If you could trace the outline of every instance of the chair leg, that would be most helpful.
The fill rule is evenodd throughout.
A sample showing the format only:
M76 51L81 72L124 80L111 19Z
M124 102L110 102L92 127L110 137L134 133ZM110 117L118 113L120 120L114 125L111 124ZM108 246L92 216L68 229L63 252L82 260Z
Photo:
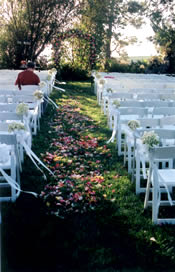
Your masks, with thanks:
M159 192L158 188L154 182L153 189L153 193L152 208L152 222L155 224L157 224L158 216L159 208L159 204L158 202L159 198L158 196Z
M144 204L144 208L145 210L148 206L149 197L150 189L151 182L152 170L152 166L149 170L149 173L147 183L145 197Z

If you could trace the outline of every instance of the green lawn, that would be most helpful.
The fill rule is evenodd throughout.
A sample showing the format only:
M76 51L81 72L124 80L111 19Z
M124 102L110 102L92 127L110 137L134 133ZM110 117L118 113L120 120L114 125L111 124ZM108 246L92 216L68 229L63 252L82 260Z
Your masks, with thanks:
M66 89L65 94L55 90L52 94L52 98L61 108L57 111L49 104L41 122L41 130L34 139L32 149L56 174L56 179L48 175L47 181L26 156L21 177L22 189L27 190L32 190L38 193L45 192L38 198L25 194L21 194L16 203L3 203L2 248L3 272L30 271L46 271L57 272L61 271L78 272L88 271L115 272L120 271L124 272L163 271L174 271L175 259L175 228L171 226L153 226L151 220L151 210L144 211L142 198L135 195L135 188L122 163L122 158L118 158L114 142L107 146L106 142L112 134L107 127L107 121L100 108L97 104L96 98L89 82L69 82L61 87ZM80 198L72 200L61 197L69 197L71 192L71 196L77 196ZM56 191L55 187L58 183L62 185ZM69 180L67 184L63 186L62 181Z

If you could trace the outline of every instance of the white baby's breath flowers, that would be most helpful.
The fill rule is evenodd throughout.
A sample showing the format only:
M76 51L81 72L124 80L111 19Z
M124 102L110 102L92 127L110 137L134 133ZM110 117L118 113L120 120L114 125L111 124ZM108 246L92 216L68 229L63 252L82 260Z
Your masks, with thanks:
M100 79L99 83L102 85L106 84L105 83L105 80L104 79Z
M131 130L135 130L135 129L140 127L140 122L136 120L130 120L128 123L128 125Z
M117 108L120 107L120 101L119 100L115 100L114 102L113 100L113 106L114 104Z
M101 77L101 75L97 73L96 76L97 79L100 79Z
M53 68L48 70L48 75L53 76L51 75L57 72L56 68Z
M52 73L56 73L57 72L56 68L53 68L51 69Z
M159 145L160 142L159 137L154 131L150 131L146 132L146 130L141 138L142 142L142 143L148 146L148 148L155 147L153 146Z
M19 115L27 115L29 110L29 106L28 105L24 103L20 103L20 105L19 103L16 109L16 113Z
M8 132L12 132L16 130L26 130L25 126L23 125L25 124L14 122L13 122L9 124L8 127Z
M43 97L43 92L40 90L36 90L33 94L36 100L41 100Z
M46 82L42 81L39 83L39 85L42 89L43 88L46 86Z
M52 72L51 68L49 71L48 69L48 75L50 75L51 76L53 72Z

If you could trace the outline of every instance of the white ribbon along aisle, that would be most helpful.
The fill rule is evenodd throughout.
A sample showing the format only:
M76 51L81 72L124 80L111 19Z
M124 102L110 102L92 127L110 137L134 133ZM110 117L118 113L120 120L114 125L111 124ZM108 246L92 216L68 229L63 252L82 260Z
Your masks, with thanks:
M40 105L44 100L48 103L49 103L55 107L57 109L59 108L57 104L48 96L45 96L43 91L41 90L36 90L33 94L35 98L37 101L37 105Z
M25 131L21 130L22 131L15 131L17 138L17 142L22 145L26 153L29 157L40 172L42 172L44 179L47 179L46 176L43 171L38 165L36 162L37 162L45 168L51 175L55 177L54 173L45 165L31 149L27 143L26 144L25 137Z

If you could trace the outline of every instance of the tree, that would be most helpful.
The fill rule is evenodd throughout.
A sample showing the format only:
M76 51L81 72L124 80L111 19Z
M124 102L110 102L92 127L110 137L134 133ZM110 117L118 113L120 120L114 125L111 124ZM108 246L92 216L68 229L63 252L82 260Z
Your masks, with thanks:
M175 12L174 14L175 8L175 1L173 0L154 0L149 2L146 2L146 13L149 17L151 21L151 24L155 33L155 36L150 38L158 47L159 45L159 50L163 58L169 63L168 72L172 73L175 72Z
M99 59L104 59L104 65L107 70L111 56L111 48L112 38L116 46L120 45L120 47L128 44L130 41L126 39L123 43L121 36L121 30L129 23L138 27L142 24L141 17L138 16L142 9L142 4L137 3L137 1L123 0L84 0L84 7L82 12L81 23L83 27L92 33L96 36L97 47L97 51L99 54Z
M44 49L47 44L50 43L54 36L58 32L66 26L71 21L73 13L76 11L76 0L9 0L5 0L1 2L2 17L0 21L4 23L2 32L4 33L3 38L0 39L0 46L1 58L2 60L3 45L5 41L7 45L7 49L4 53L9 60L9 64L11 62L12 66L19 67L20 59L29 59L35 61L40 54ZM12 55L14 57L11 59Z

